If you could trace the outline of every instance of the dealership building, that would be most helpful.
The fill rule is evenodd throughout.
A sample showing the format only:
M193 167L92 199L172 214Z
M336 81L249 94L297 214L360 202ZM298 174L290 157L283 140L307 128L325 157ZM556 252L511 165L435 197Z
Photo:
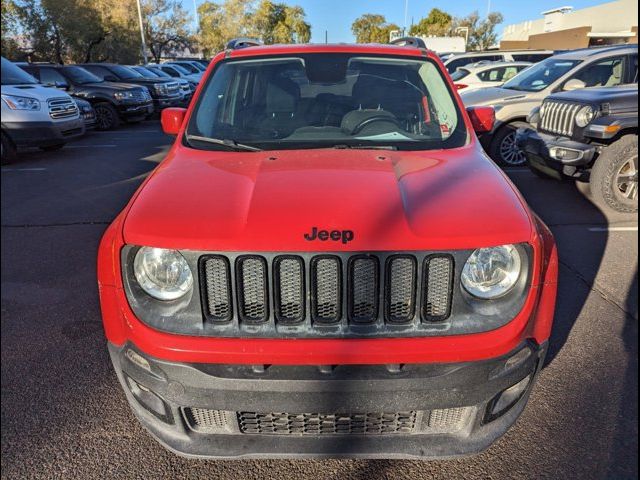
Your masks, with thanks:
M576 10L569 6L552 9L541 13L543 18L505 26L500 43L500 49L572 49L593 46L632 43L638 43L638 0L617 0L592 7Z

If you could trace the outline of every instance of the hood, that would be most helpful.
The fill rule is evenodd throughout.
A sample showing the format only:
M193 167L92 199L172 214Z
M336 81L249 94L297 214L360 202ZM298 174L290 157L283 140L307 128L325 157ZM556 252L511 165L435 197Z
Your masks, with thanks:
M465 92L464 90L460 91L460 95L466 107L473 106L494 105L504 103L508 103L512 101L520 101L528 96L529 92L524 92L498 87L489 87Z
M27 96L35 98L41 101L45 101L51 98L58 97L68 97L68 94L64 91L54 88L56 87L47 86L40 84L26 84L22 85L2 85L1 89L3 94L21 96Z
M126 217L123 234L126 243L171 248L217 251L356 251L460 249L529 241L531 237L531 221L528 210L505 175L475 145L464 148L431 153L423 152L324 149L257 152L222 152L202 151L176 146L143 186L133 201ZM353 231L353 240L347 243L336 240L305 239L305 234L312 234L314 228L329 231Z
M125 91L133 89L139 89L140 85L130 83L110 82L105 81L105 82L82 84L77 86L77 90L88 90L92 92L99 91L115 92L116 91Z
M595 104L609 103L611 108L631 106L635 106L637 112L638 94L638 84L632 84L630 85L622 85L611 87L598 87L584 88L566 92L560 92L552 95L548 98L577 102L591 103Z

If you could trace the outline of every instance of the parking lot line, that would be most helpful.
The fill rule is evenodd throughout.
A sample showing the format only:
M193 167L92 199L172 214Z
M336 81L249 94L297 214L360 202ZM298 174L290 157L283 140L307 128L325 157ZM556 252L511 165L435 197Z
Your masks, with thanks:
M638 232L638 226L628 226L626 227L592 227L588 229L589 231L596 232L605 232L609 231L614 232L616 231L621 232L634 231Z
M15 171L46 171L46 168L2 168L1 170L2 172Z

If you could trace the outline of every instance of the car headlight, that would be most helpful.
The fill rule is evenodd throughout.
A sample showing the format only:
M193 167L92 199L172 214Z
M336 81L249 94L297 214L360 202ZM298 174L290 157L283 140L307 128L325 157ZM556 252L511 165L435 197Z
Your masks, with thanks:
M13 110L28 110L35 111L40 110L40 101L35 98L10 95L3 94L1 97L2 99L9 108Z
M133 98L133 92L129 91L125 91L123 92L117 92L113 94L114 98L116 98L118 100L122 100L129 99Z
M576 125L581 128L585 127L592 121L595 116L595 110L590 106L585 106L580 109L576 115L575 120Z
M141 247L135 255L134 264L134 272L137 282L144 291L154 298L165 301L178 299L187 293L193 287L193 275L186 261L178 251L166 249L149 247Z
M476 249L464 265L461 277L462 284L466 291L476 297L483 299L492 299L500 297L509 292L516 284L520 276L522 264L520 254L513 244L494 247Z
M157 94L161 95L166 94L167 90L166 85L164 84L154 84L153 87Z

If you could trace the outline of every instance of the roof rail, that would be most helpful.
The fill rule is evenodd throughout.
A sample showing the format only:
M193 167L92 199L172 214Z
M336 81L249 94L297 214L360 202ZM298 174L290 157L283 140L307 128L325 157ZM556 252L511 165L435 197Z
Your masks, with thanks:
M407 46L424 49L428 49L423 39L416 37L401 37L388 42L393 45L403 46Z
M226 50L234 50L249 47L256 46L260 46L264 44L258 40L249 38L236 38L229 41L226 45Z

